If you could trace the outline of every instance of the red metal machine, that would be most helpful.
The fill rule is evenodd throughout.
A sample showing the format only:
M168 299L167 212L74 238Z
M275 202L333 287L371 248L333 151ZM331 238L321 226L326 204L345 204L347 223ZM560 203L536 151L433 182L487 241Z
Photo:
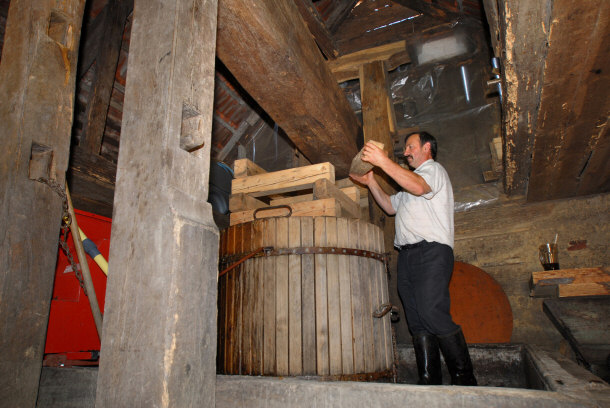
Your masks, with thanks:
M46 342L44 364L53 366L64 365L97 365L99 356L100 344L89 302L65 254L59 248ZM103 256L108 260L111 228L111 219L75 209L78 225L82 231L97 247ZM100 309L103 314L106 286L106 276L97 264L87 254L87 260L95 289ZM71 234L68 239L68 245L76 263L78 260Z

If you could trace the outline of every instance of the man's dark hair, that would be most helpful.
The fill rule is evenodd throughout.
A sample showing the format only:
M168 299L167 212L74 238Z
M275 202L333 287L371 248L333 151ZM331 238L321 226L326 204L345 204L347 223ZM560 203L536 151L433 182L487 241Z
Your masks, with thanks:
M413 132L409 134L405 137L405 145L408 138L415 134L419 135L420 142L420 146L423 147L426 143L430 143L430 149L433 160L436 160L437 150L437 142L434 136L433 136L427 132L423 131L419 131L417 132Z

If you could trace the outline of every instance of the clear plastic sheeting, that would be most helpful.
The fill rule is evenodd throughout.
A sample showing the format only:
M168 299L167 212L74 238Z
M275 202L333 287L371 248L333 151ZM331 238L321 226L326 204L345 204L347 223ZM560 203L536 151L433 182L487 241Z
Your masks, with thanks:
M424 130L435 136L438 141L438 161L448 170L454 190L485 183L483 173L492 170L490 144L493 138L500 136L500 103L496 89L489 89L485 83L493 77L491 58L484 28L478 23L457 21L451 24L411 37L407 46L413 63L400 66L388 74L388 79L399 134L407 134L411 131ZM358 113L362 110L359 80L353 80L341 84L353 109ZM394 155L399 160L404 148L404 141L401 137L396 140ZM486 202L490 199L486 194L480 203ZM463 201L474 203L479 199Z
M258 129L254 130L243 146L245 149L245 157L249 159L267 171L277 171L293 167L293 163L295 155L294 144L287 138L282 130L278 128L277 124L270 126L265 122L261 122Z
M500 198L501 184L497 182L493 183L481 184L467 187L460 189L454 192L454 206L455 212L462 212L477 208L485 207L496 202Z

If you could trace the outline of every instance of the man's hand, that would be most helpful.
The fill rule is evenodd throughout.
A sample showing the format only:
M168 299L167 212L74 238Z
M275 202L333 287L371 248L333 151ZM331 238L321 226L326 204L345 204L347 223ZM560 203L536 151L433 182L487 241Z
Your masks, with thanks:
M349 177L358 182L364 185L369 186L372 180L373 181L374 180L373 173L371 170L363 175L349 174Z
M373 143L367 142L362 151L361 159L366 162L368 162L376 166L383 168L383 166L389 159L385 151L381 149Z

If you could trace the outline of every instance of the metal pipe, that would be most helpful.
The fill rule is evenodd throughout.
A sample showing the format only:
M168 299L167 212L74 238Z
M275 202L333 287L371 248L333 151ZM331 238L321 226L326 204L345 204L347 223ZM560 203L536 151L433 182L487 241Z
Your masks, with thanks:
M82 273L83 280L89 301L99 338L101 339L102 325L102 316L97 299L95 290L88 265L86 256L80 236L79 230L67 183L65 187L69 211L71 218L70 228L80 265Z

